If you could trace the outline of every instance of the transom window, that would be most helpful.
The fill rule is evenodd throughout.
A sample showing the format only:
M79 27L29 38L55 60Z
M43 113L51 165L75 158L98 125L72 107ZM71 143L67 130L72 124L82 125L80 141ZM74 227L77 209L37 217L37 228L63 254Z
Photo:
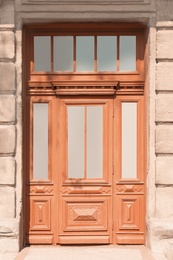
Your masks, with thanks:
M89 71L93 72L100 71L100 72L109 71L113 72L120 71L136 71L136 35L124 35L116 36L110 35L108 36L34 36L34 71L38 71L71 72L84 72Z

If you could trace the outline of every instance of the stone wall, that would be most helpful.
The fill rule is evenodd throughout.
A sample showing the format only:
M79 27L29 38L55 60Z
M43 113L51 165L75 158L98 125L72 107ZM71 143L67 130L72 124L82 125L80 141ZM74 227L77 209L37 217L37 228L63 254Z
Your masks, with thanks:
M147 244L155 253L164 252L168 259L172 259L173 237L173 120L173 21L173 4L172 0L136 0L126 1L110 0L108 5L105 0L87 1L82 0L78 1L66 0L52 0L50 5L47 0L0 0L0 252L16 252L21 248L23 239L22 228L23 224L22 215L22 209L23 205L22 196L22 85L22 25L26 23L42 22L77 21L95 21L108 22L125 21L144 22L149 29L148 38L148 89L147 93L148 105L148 136L147 151L148 155L147 184L147 215L146 219L147 225Z
M19 241L19 229L20 217L17 208L18 200L21 204L21 196L17 196L21 191L19 185L18 179L21 174L20 168L22 164L20 151L22 147L18 140L21 139L19 128L21 115L18 114L18 100L16 70L16 32L14 22L14 1L0 1L0 254L0 260L2 254L6 252L16 252L20 250ZM20 148L17 147L17 142L20 146Z

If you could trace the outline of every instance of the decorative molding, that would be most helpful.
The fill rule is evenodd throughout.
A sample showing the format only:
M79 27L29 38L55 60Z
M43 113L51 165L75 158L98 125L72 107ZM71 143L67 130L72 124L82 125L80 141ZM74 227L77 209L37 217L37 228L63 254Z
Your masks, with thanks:
M65 5L73 4L80 5L84 4L88 5L93 4L93 5L98 4L103 4L108 5L106 4L119 5L143 5L150 4L150 0L87 0L50 0L22 0L22 4L33 5L62 5L67 4Z
M31 195L37 194L41 194L39 193L46 194L44 193L48 194L47 193L49 194L53 192L53 187L45 186L30 186L32 187L28 187L27 192L27 194L33 194Z
M144 188L143 185L132 185L128 184L130 185L117 185L116 187L117 193L139 193L143 192L142 193L144 192Z

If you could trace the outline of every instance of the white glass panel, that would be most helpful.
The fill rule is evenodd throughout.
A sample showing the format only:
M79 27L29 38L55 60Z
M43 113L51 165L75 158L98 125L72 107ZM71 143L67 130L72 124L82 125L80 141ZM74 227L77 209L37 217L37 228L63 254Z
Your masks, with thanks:
M33 178L36 179L48 179L48 104L46 103L34 103L33 106Z
M120 71L136 71L136 36L120 36Z
M103 176L102 170L103 168L103 107L101 106L88 106L87 109L87 137L86 135L87 141L87 174L87 178L102 178Z
M79 71L93 71L94 69L94 37L92 36L77 36L76 39L76 70Z
M73 71L73 37L71 36L56 36L58 37L54 37L54 71Z
M50 41L50 37L48 36L35 36L34 39L34 71L50 71L51 65L50 67L51 60Z
M84 106L68 106L68 178L83 178L84 176Z
M116 70L117 50L117 37L115 36L98 36L97 39L97 57L98 65L97 70L100 71L114 71Z
M137 103L131 102L123 102L122 105L122 178L137 178Z

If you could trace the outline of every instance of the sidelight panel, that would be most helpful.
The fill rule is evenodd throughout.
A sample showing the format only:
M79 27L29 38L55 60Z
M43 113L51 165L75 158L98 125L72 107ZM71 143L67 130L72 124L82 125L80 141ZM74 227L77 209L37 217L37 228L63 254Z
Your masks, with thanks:
M33 179L37 180L44 179L48 179L48 104L46 103L34 103L33 106Z
M122 178L137 178L137 103L135 102L122 102Z

